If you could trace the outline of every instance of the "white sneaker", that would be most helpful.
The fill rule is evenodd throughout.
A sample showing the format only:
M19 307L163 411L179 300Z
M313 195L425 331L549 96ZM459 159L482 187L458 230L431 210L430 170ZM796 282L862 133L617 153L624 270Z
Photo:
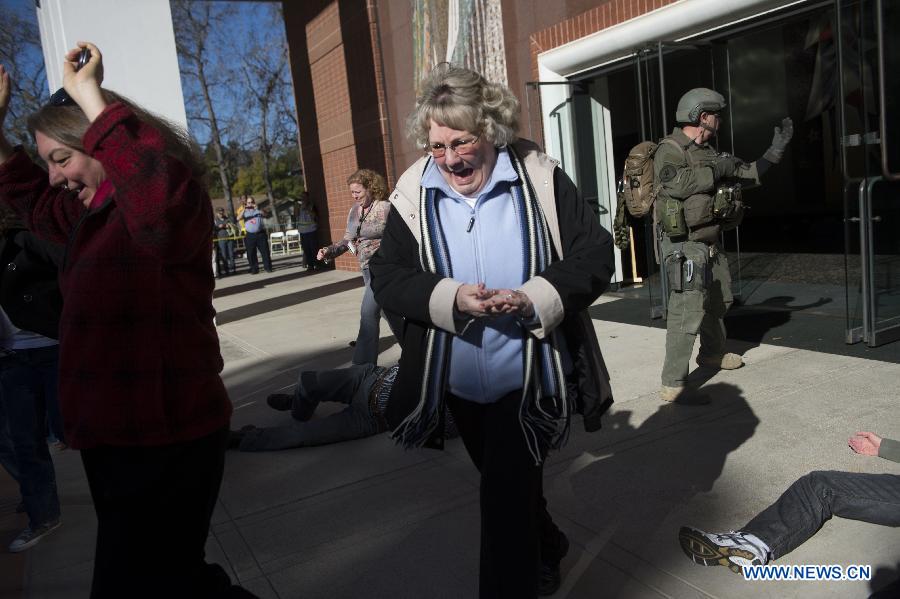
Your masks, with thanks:
M734 531L726 533L709 533L690 527L682 527L679 532L679 541L684 552L695 563L706 566L727 566L731 571L741 574L743 566L756 565L763 565L768 562L769 548L764 542L754 535L739 531Z
M33 529L29 526L20 533L10 544L8 548L10 552L14 553L21 552L31 547L36 544L45 536L60 526L60 520L58 519Z

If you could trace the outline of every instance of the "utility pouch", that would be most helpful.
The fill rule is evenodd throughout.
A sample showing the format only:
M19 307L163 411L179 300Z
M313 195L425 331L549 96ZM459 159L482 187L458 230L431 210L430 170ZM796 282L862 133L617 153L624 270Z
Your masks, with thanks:
M711 223L715 219L714 212L714 198L708 194L695 194L688 197L683 203L684 219L687 226L692 229Z
M683 280L683 268L685 261L685 256L681 251L677 251L665 257L665 265L669 289L670 291L681 292L684 290Z
M723 219L721 225L722 230L725 231L733 230L741 224L745 211L745 207L743 203L739 201L735 201L733 208L729 216Z
M682 202L671 198L666 198L661 201L657 200L657 204L659 208L658 220L661 224L664 233L670 237L675 237L687 235L688 229L685 220L684 207Z
M735 208L735 204L741 202L742 196L740 184L724 186L719 187L716 192L713 204L713 212L715 217L719 219L729 219Z

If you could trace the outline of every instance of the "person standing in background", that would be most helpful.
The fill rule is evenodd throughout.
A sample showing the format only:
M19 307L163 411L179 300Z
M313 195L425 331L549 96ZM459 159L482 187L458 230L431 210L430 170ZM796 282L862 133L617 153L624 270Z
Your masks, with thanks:
M372 289L369 261L379 248L391 205L387 200L387 187L384 178L378 173L369 169L359 169L348 178L349 191L355 202L349 213L345 234L342 240L319 250L317 259L331 260L349 251L357 256L365 285L360 314L360 324L352 364L377 364L380 328L381 306L376 302ZM402 332L402 318L386 311L385 317L394 336L399 342Z
M4 427L13 457L11 473L19 484L23 507L29 516L29 524L9 545L9 552L19 552L30 548L60 525L60 509L54 467L45 437L50 419L46 416L52 412L58 413L57 383L59 362L58 334L62 300L57 280L58 266L62 260L63 246L39 239L24 229L11 211L3 209L0 213L0 262L4 266L0 273L0 402L4 419L0 424ZM58 430L54 435L61 444L65 437Z
M258 249L262 257L263 265L266 272L273 272L270 255L267 231L263 222L265 214L257 208L255 200L249 195L244 203L244 210L240 215L246 231L245 246L251 274L258 274L259 270L258 259L256 253Z
M308 192L304 191L297 203L296 214L296 227L300 234L301 240L301 245L307 271L316 270L320 267L320 263L317 257L317 240L318 216L316 208L309 196Z
M226 214L225 209L220 207L216 212L216 216L214 220L214 227L218 252L217 257L217 261L222 265L218 273L220 277L231 274L235 274L235 260L234 256L235 240L237 229L234 223Z

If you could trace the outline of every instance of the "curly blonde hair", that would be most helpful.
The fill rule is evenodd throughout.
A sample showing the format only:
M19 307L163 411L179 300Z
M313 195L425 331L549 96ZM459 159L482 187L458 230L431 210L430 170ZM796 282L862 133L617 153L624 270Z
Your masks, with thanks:
M388 194L387 185L383 176L373 170L367 169L359 169L350 176L347 181L348 185L355 183L362 185L368 191L372 197L374 202L378 202L386 199Z
M517 140L519 127L520 103L511 91L503 84L488 82L479 72L447 63L441 63L434 68L422 82L423 91L417 100L415 109L407 121L407 134L420 147L428 146L430 126L432 122L454 129L474 133L496 146L504 146Z

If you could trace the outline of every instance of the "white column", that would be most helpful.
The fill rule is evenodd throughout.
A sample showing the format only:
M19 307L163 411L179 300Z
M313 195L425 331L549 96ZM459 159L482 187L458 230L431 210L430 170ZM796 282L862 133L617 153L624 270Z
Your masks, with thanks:
M97 45L103 54L104 68L104 86L129 98L144 108L161 115L186 128L187 123L176 51L172 19L168 0L40 0L37 12L49 86L51 92L61 87L63 55L79 41L89 41Z

